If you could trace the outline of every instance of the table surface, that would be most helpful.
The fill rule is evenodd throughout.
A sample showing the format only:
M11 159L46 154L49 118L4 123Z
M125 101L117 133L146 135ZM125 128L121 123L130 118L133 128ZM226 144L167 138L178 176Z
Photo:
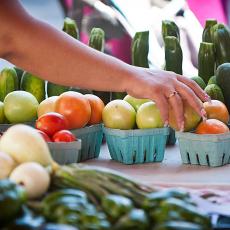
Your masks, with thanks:
M102 144L101 150L99 158L86 161L85 164L92 165L100 166L112 169L124 174L141 182L151 186L175 187L185 187L197 189L207 189L230 190L230 164L220 167L211 168L211 167L192 165L188 165L182 164L180 156L178 144L166 147L165 155L164 159L162 163L150 163L131 165L125 165L115 161L111 160L108 149L106 144Z

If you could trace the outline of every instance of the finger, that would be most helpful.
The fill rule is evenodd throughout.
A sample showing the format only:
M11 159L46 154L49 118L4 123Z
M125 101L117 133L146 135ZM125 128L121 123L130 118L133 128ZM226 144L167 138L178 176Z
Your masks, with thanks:
M173 108L173 112L175 116L177 124L177 128L178 127L180 131L184 131L184 122L183 107L183 103L181 98L179 94L177 92L175 95L169 98L168 99L169 102L171 107Z
M186 100L195 111L204 119L206 119L206 113L203 107L203 104L196 95L192 89L191 89L186 85L182 83L178 82L177 83L176 88L177 92L181 95L182 98Z
M207 93L203 90L201 88L196 82L191 79L188 78L180 75L177 75L177 80L181 82L186 85L193 90L198 97L203 101L209 101L211 100Z
M167 99L163 96L165 95L161 95L161 96L156 97L158 98L154 98L154 100L157 106L160 111L161 116L164 123L164 126L168 126L169 122L169 105Z

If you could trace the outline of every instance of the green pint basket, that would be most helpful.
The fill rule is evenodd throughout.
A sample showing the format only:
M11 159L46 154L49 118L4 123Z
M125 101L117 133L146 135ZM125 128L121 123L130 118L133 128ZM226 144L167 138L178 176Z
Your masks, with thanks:
M164 157L165 147L169 132L168 128L144 129L126 130L112 129L103 127L103 129L110 154L112 159L119 162L126 164L150 163L153 162L162 162Z
M230 163L230 133L224 134L206 134L208 135L182 132L175 132L178 139L181 157L184 164L188 164L199 165L214 167L222 166L226 164Z
M99 156L101 144L102 144L103 135L102 124L97 124L95 125L87 126L83 128L79 129L74 129L70 131L78 138L82 140L81 153L81 157L80 161L84 161L89 159L96 158Z
M81 140L77 139L79 140L72 142L48 142L48 146L51 153L53 159L58 163L62 165L67 164L75 163L80 162L81 158L81 151L80 153L81 147Z

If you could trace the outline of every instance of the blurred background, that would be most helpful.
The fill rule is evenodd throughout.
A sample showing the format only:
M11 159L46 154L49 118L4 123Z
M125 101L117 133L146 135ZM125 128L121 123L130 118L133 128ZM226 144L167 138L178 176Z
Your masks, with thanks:
M61 30L63 26L63 19L67 16L76 21L80 32L80 40L87 44L90 32L93 27L101 27L105 32L106 39L105 52L118 58L128 63L131 63L131 54L130 50L132 38L137 31L150 30L149 45L149 55L150 67L155 66L161 68L164 63L164 56L163 43L161 33L162 20L172 20L176 22L181 32L181 45L183 52L183 67L185 75L192 76L197 74L197 55L201 39L204 24L206 19L210 18L214 18L223 23L228 24L230 19L229 12L230 1L224 0L170 0L91 0L39 0L35 1L25 0L21 0L21 2L28 12L37 18L47 22L52 25ZM9 64L5 61L0 59L0 69Z

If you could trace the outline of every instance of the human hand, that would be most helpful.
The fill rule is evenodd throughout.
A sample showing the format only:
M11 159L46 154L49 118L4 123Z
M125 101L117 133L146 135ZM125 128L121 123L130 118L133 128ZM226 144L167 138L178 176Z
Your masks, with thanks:
M133 67L133 78L131 82L131 79L126 90L129 95L139 98L147 98L155 101L160 111L164 123L166 127L169 122L169 105L171 105L174 110L178 127L180 127L180 131L184 131L184 121L183 104L182 100L186 100L195 111L204 119L206 119L206 113L201 102L202 101L210 101L210 97L192 80L183 76L171 72L160 70L145 69L138 67Z

